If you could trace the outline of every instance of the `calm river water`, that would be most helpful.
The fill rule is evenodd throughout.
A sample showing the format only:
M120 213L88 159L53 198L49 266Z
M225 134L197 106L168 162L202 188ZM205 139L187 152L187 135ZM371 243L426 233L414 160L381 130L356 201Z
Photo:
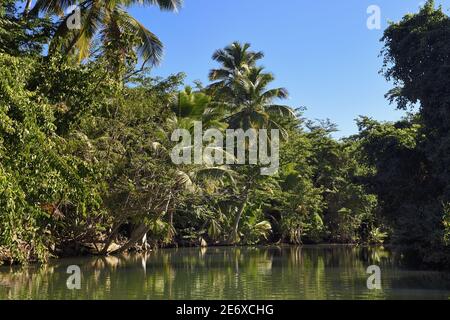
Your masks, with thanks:
M152 252L145 255L134 254L118 257L65 259L55 261L46 266L12 267L0 267L0 299L230 299L234 300L257 299L450 299L450 274L404 268L398 264L390 253L382 248L372 248L337 246L305 246L292 247L201 248L164 249ZM369 265L378 265L381 269L381 290L369 290L366 283L369 276L365 271ZM81 272L81 289L68 290L66 283L69 276L67 270L70 265L79 265Z

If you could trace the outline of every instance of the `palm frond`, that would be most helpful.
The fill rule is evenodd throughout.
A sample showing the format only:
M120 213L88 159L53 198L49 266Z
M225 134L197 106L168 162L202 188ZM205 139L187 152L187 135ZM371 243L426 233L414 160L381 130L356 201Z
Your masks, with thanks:
M286 140L288 140L289 136L289 135L286 129L284 129L281 125L274 121L270 119L269 122L269 128L272 129L278 129L281 134L281 139Z
M235 184L235 180L233 176L235 172L231 170L224 166L221 167L217 167L209 168L202 169L196 172L196 178L201 179L215 179L215 180L219 179L228 178L233 185Z
M230 71L226 69L211 69L208 76L211 81L219 80L222 79L226 79L230 77L231 75Z
M182 7L183 1L184 0L141 0L135 1L137 0L131 1L131 3L134 3L139 2L143 4L154 5L158 6L161 10L170 11L177 11Z
M124 11L120 10L121 17L120 23L129 30L133 32L137 35L141 43L137 46L138 53L143 59L148 61L153 65L157 65L161 62L163 53L163 45L157 36L150 31L138 21L133 17Z
M30 15L38 15L40 11L41 12L44 12L59 15L63 15L66 9L73 5L75 5L79 2L76 0L37 0L33 8L30 12Z
M190 191L194 191L195 190L195 186L190 176L185 172L181 171L177 171L177 184L181 186L185 189Z
M293 110L289 106L281 105L269 105L264 107L265 111L272 114L278 114L282 116L288 117L295 118L296 116Z
M287 89L283 88L278 88L274 89L271 89L267 91L262 94L262 97L265 101L269 101L277 98L280 99L285 99L289 97L289 93Z

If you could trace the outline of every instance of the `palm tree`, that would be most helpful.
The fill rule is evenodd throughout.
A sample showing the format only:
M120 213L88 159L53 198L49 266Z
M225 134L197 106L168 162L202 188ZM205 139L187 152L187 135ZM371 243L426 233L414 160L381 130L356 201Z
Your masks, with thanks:
M283 132L286 131L273 119L277 115L291 117L295 117L292 109L288 106L275 103L277 99L286 99L288 96L288 91L284 88L267 89L268 85L274 80L274 76L269 73L265 73L263 67L252 67L249 71L235 79L232 89L234 98L232 102L228 104L228 110L230 114L225 120L231 129L237 129L241 128L245 130L250 129L276 128Z
M279 114L283 116L295 116L290 107L273 103L277 99L286 99L288 96L288 91L284 88L267 89L268 85L274 81L274 76L269 73L265 73L263 67L257 67L256 62L264 57L264 53L259 51L251 51L249 42L242 44L238 42L234 42L223 49L217 50L213 55L213 59L221 64L220 68L211 70L209 74L209 80L214 81L208 88L220 91L219 96L215 95L216 101L209 104L212 106L219 106L225 109L228 113L228 117L224 119L228 124L231 129L236 129L241 128L245 130L251 128L257 129L274 127L279 129L283 129L272 119L275 114Z
M176 11L182 6L182 0L68 0L37 0L36 4L30 12L35 15L41 12L52 15L63 16L66 10L74 5L78 5L81 11L81 29L77 30L69 30L66 23L70 15L61 20L57 29L54 40L58 40L54 45L62 48L63 52L67 54L77 52L79 62L89 56L91 46L95 37L99 35L104 45L112 43L119 45L118 51L127 49L121 41L122 35L127 34L135 36L138 40L136 47L141 58L145 61L154 65L159 63L162 57L163 45L156 35L147 29L138 21L126 12L125 8L134 4L149 5L157 5L161 10L172 11Z
M290 106L278 104L276 100L288 98L288 91L284 88L267 89L270 83L274 81L274 75L264 72L264 68L256 66L256 62L264 56L262 52L249 51L250 43L242 45L236 42L223 49L216 51L212 58L222 64L221 68L210 71L209 77L211 81L216 81L208 88L214 92L219 104L226 110L227 116L222 121L227 122L229 129L278 129L286 138L286 130L276 122L276 114L285 117L296 117ZM252 167L248 170L244 170L241 175L245 181L242 186L237 204L237 209L232 228L230 242L236 242L241 218L244 212L251 193L257 180L258 170Z
M222 93L229 93L234 81L248 72L251 68L255 66L256 62L264 57L263 52L258 51L258 52L250 50L251 45L247 43L242 44L238 42L234 42L223 49L216 50L211 58L221 64L221 68L210 70L209 77L210 81L214 81L214 83L210 85L208 89L218 91Z
M279 104L275 103L277 99L286 99L288 96L288 91L284 88L267 89L268 85L274 80L274 76L269 73L265 73L263 67L252 67L243 75L239 76L233 81L233 85L230 89L234 97L228 108L229 114L225 121L231 129L278 129L281 133L283 137L287 137L286 130L275 120L277 116L295 118L295 114L289 106ZM244 185L242 188L237 212L233 224L231 241L236 241L241 218L244 212L251 193L258 179L258 171L250 168L246 177Z

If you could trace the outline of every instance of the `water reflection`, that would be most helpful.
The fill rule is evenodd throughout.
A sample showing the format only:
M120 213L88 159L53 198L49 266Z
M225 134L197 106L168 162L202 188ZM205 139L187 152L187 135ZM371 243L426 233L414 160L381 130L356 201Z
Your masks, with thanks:
M32 266L24 268L0 267L0 299L240 299L417 299L448 299L450 295L450 274L403 269L393 255L381 248L371 248L336 246L307 246L301 247L240 248L202 248L161 250L141 255L135 254L120 256L59 260L45 266ZM366 268L373 264L380 265L382 272L382 290L371 291L366 288ZM66 286L67 274L67 266L76 264L80 266L82 273L82 290L68 290Z

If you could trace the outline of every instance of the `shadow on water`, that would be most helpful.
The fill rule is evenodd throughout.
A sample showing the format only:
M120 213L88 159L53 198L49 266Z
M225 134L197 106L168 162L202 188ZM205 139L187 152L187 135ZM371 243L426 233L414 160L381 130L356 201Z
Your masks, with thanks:
M12 267L0 267L0 299L239 299L446 299L450 298L450 275L445 273L405 269L401 267L390 252L382 248L353 247L345 246L315 246L293 247L187 248L159 250L145 254L132 254L119 256L67 259L58 260L44 266ZM381 269L382 290L368 290L366 283L368 276L365 271L369 265L378 265ZM66 268L71 265L78 265L81 270L81 290L69 290L65 284L69 276Z

